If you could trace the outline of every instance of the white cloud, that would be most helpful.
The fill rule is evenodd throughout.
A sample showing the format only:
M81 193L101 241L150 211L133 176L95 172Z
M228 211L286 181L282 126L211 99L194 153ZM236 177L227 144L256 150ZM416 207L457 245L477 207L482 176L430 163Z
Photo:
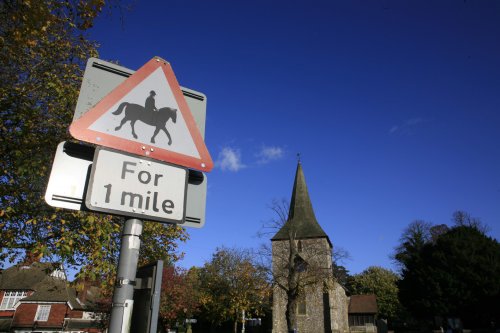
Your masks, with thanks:
M390 132L389 130L390 134L392 134L398 131L400 127L398 125L394 125L390 130Z
M239 149L229 147L225 147L219 154L218 159L216 163L219 168L224 171L231 171L236 172L245 167L241 160L241 153Z
M398 132L402 134L408 135L412 135L415 128L426 121L427 120L425 120L421 118L412 118L399 125L393 125L389 131L390 134L394 134Z
M265 164L275 160L281 159L284 155L284 150L280 147L267 146L263 146L261 150L255 155L259 158L257 163L261 164Z

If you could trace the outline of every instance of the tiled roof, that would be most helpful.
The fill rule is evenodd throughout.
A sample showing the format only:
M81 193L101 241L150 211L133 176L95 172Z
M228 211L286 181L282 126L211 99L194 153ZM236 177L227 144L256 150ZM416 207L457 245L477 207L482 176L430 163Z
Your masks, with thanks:
M378 311L376 299L376 296L372 294L368 295L356 295L350 296L350 300L348 312L350 314L376 314Z
M0 290L35 290L35 286L52 273L55 269L59 268L60 264L35 262L28 266L22 265L17 265L4 270L1 272L0 285Z
M45 263L35 262L30 265L17 265L1 271L0 286L0 290L33 290L34 292L29 296L21 300L21 302L68 302L73 309L82 310L86 307L77 301L76 291L68 286L67 280L59 277L50 276L54 271L60 268L60 263Z
M328 236L317 222L309 195L301 164L299 161L297 167L290 205L288 219L281 229L276 234L271 240L285 240L290 239L290 232L294 232L294 239L321 238L326 238L331 246L331 243Z

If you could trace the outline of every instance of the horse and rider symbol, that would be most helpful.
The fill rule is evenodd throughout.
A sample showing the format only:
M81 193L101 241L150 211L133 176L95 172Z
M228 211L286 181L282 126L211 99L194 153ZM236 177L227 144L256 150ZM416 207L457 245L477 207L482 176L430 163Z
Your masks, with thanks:
M172 140L170 134L166 128L166 123L171 118L173 123L176 123L177 115L177 109L166 107L156 109L154 97L157 94L152 90L146 100L144 107L140 105L126 102L121 103L118 108L118 109L111 113L114 115L119 115L124 111L125 115L121 121L119 126L115 127L115 131L119 131L126 122L130 121L133 136L136 140L138 138L134 127L136 121L141 121L146 124L151 126L155 126L154 134L151 138L151 143L155 143L155 138L161 129L164 131L168 138L168 145L172 145Z

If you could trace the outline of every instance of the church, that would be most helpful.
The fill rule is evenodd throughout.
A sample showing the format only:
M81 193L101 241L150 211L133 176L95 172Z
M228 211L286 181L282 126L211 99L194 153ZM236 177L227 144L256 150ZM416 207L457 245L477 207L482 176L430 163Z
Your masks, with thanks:
M296 332L305 333L320 333L349 332L349 315L350 297L346 294L346 290L334 279L332 264L332 254L333 246L328 236L317 221L308 192L303 170L300 160L297 166L287 221L272 238L272 266L274 283L273 292L273 306L272 310L273 333L288 333L288 327Z

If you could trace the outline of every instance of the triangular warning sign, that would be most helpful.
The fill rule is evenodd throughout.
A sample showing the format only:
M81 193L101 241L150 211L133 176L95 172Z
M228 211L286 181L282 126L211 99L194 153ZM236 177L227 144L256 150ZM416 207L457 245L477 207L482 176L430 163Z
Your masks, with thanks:
M189 108L185 100L170 64L161 58L155 57L118 86L81 117L73 122L70 127L70 134L76 139L119 150L207 172L213 168L213 162Z

